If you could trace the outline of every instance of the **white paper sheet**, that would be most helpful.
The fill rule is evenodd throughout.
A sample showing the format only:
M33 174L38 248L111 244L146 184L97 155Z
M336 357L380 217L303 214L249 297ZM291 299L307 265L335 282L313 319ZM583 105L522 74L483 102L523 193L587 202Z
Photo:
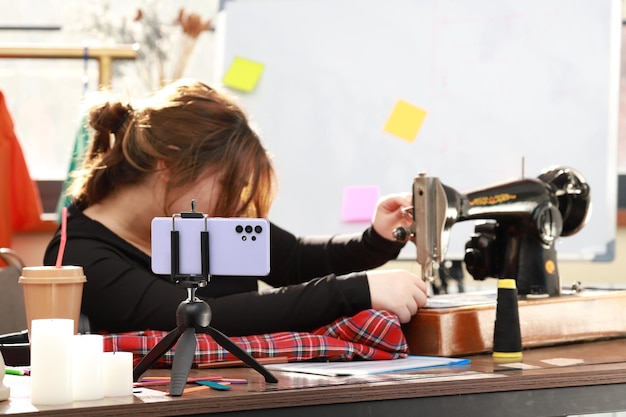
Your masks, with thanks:
M469 363L470 359L463 359L444 357L424 356L410 355L405 358L390 360L360 361L344 362L298 362L279 364L271 364L264 366L270 370L313 374L327 376L353 376L424 369L428 368L446 366L455 366Z

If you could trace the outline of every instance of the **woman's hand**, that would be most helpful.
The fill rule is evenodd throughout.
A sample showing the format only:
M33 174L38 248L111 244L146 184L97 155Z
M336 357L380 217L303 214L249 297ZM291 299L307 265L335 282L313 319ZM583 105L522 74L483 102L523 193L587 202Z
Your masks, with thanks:
M412 218L403 209L412 205L412 195L409 193L402 193L398 194L393 194L382 197L378 202L372 222L374 230L380 235L389 240L394 241L396 240L393 234L394 230L399 227L409 227L412 223Z
M376 270L367 272L367 277L370 291L371 303L372 308L380 310L385 310L397 315L401 323L409 322L412 316L416 314L419 308L424 306L427 301L427 285L420 277L407 271L398 269L399 270Z

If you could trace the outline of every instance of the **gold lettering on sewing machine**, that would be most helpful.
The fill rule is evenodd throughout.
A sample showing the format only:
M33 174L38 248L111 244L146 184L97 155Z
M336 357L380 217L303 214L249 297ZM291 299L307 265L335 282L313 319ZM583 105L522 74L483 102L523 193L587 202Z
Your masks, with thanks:
M505 193L495 195L479 197L475 198L469 202L469 206L481 205L479 206L492 205L502 203L516 199L517 195L513 194Z

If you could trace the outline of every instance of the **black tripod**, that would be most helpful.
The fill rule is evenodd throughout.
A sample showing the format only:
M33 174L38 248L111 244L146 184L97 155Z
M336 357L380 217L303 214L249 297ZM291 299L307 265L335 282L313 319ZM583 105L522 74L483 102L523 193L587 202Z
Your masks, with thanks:
M160 358L178 342L174 356L172 367L170 385L170 396L182 396L193 361L196 345L195 333L197 328L207 333L219 344L249 366L264 376L266 382L277 383L277 378L245 351L228 338L225 334L210 326L212 316L210 306L202 300L196 297L197 288L206 286L210 279L209 268L208 231L201 232L201 243L202 275L179 275L179 231L171 230L171 279L177 285L187 288L188 298L179 304L176 313L176 321L177 327L171 331L150 350L134 368L133 377L135 382ZM195 202L192 201L192 212L181 213L181 218L197 218L205 216L194 210Z

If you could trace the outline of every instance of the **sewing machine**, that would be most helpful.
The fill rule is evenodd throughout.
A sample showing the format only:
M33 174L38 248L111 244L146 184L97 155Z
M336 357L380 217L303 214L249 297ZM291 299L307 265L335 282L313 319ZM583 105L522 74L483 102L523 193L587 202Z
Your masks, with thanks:
M394 233L396 238L401 241L413 240L417 248L417 261L422 267L422 278L432 281L446 253L451 228L455 223L468 220L485 220L475 225L475 233L466 244L464 260L468 272L477 280L483 280L488 277L501 278L512 278L516 280L518 293L523 296L558 296L561 292L556 256L555 243L559 237L575 234L585 225L590 211L590 188L580 173L569 167L555 167L542 172L538 178L526 178L498 184L463 194L444 184L436 177L431 177L421 174L414 179L413 190L412 225L408 228L397 228Z

